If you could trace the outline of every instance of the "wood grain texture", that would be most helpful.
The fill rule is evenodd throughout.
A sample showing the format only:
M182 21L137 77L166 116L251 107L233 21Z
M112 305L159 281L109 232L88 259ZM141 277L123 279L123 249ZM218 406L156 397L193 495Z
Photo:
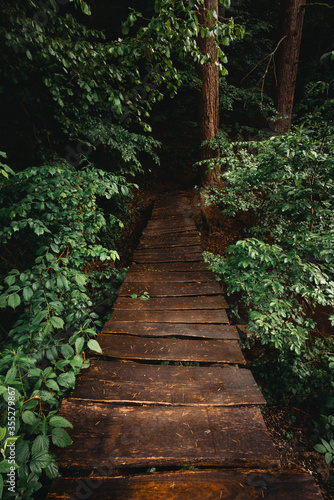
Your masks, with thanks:
M185 252L176 252L170 251L166 249L165 251L158 250L157 252L152 250L150 254L144 252L139 251L135 253L133 257L133 261L139 263L154 263L163 262L161 263L170 262L203 262L203 258L202 251L192 252L187 253Z
M100 334L98 340L104 355L110 357L117 359L126 359L172 361L185 361L219 363L244 364L245 360L242 354L237 341L233 340L199 339L183 339L149 338L134 336L112 334Z
M191 246L195 246L200 245L200 237L194 234L186 235L174 235L176 234L167 235L163 234L158 236L142 236L141 240L137 248L139 250L145 249L168 248L176 248L180 247L183 248L187 248Z
M132 264L128 273L141 273L149 271L154 272L163 272L167 273L174 272L208 271L208 267L206 263L201 258L199 261L189 262L181 261L183 262L172 262L164 263L166 262L143 263L134 263ZM214 275L212 273L212 279L214 279Z
M109 403L140 404L211 406L225 406L262 405L266 403L250 371L246 369L228 366L220 367L197 367L149 365L128 362L92 361L89 369L83 371L77 381L75 389L71 395L72 399L79 399Z
M274 467L280 465L277 456L259 409L252 407L216 407L202 408L190 406L173 407L159 406L123 406L69 399L63 401L59 414L72 422L74 429L69 431L74 443L63 450L58 459L59 466L74 470L93 469L103 466L117 467L121 466L138 467L201 465L231 467Z
M144 301L139 298L123 297L119 297L113 307L116 310L146 310L150 311L159 310L167 310L171 311L178 310L202 310L206 309L211 310L227 309L229 307L224 297L217 295L210 296L186 297L172 297L154 298L152 297Z
M180 271L170 272L161 272L157 271L137 273L138 272L129 272L126 276L125 283L142 282L164 283L173 282L171 283L184 282L188 283L191 282L200 283L211 282L215 280L214 276L212 272L208 270L209 271L194 271L184 272Z
M205 470L157 473L139 475L131 477L125 476L110 478L102 477L60 478L55 481L48 497L49 500L71 500L91 492L93 500L165 500L169 499L178 500L256 500L263 498L267 500L322 500L322 496L312 477L304 471L283 471L256 469L247 470L243 469L232 470Z
M157 337L164 337L168 336L179 337L190 337L214 339L237 340L241 340L235 327L228 325L208 325L196 324L158 323L142 322L138 323L134 322L118 321L112 321L105 324L102 330L102 333L118 333L138 336Z
M229 322L225 309L217 310L176 310L172 311L166 310L162 311L132 310L123 310L115 309L109 321L119 321L165 323L176 323L199 324L228 324Z
M145 282L145 276L142 282L136 282L133 280L123 283L118 292L117 293L119 297L126 296L130 296L133 294L141 295L145 292L148 292L151 297L173 297L194 296L213 295L222 294L222 289L219 283L215 281L204 282L200 283L192 282L161 282L157 283L153 282ZM142 275L143 277L143 273L138 273Z

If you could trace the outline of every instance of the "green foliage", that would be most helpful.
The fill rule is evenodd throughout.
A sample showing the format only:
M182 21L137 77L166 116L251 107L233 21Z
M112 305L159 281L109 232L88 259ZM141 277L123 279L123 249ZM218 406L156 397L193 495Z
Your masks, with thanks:
M0 235L2 248L5 253L0 292L0 307L6 310L9 331L2 336L3 352L0 361L0 411L2 415L0 435L2 442L3 460L0 464L0 471L5 473L10 440L16 436L17 492L29 500L40 486L44 476L53 478L59 475L54 455L49 453L49 443L62 448L72 442L66 430L71 424L56 414L66 390L73 388L79 371L90 366L85 354L89 350L101 353L101 349L95 338L102 324L99 317L94 311L94 306L104 299L102 293L102 279L116 279L118 274L112 263L118 258L117 250L104 247L102 238L106 232L113 233L108 242L117 240L123 225L120 215L108 214L101 208L101 200L111 205L125 204L133 186L122 177L109 174L90 165L77 171L57 164L29 168L6 179L0 194L0 216L3 223ZM89 272L89 266L92 261L110 262L103 272ZM15 498L6 488L3 498ZM13 419L12 428L7 424Z
M334 236L333 215L334 211L333 110L332 86L321 82L310 87L311 100L306 107L303 122L284 135L271 137L265 140L230 144L222 133L211 143L222 155L214 161L225 166L219 187L207 189L205 194L207 203L218 205L225 214L239 218L248 212L248 220L252 221L253 227L248 228L244 239L229 247L225 257L206 254L206 258L218 277L226 284L228 293L238 297L234 312L238 315L238 306L247 311L249 320L247 328L249 342L259 341L269 347L272 353L268 362L264 359L253 363L255 372L260 375L271 398L286 403L313 399L322 413L326 402L332 393L333 343L331 339L319 340L316 328L316 315L320 307L332 310L334 295ZM334 314L328 314L333 325Z

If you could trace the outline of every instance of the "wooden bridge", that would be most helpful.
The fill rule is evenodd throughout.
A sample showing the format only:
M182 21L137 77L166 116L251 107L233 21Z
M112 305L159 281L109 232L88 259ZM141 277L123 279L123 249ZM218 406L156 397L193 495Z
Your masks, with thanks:
M64 476L54 481L48 499L75 499L196 500L211 499L250 500L258 498L281 500L312 500L323 498L311 477L306 472L282 469L259 408L265 401L248 369L238 343L239 338L235 327L230 326L226 310L228 306L213 274L205 268L200 241L192 216L193 211L186 193L175 193L159 197L155 205L151 219L143 233L138 249L134 253L134 261L118 294L111 320L106 323L98 340L103 350L104 360L95 359L88 370L83 371L71 396L62 402L60 414L73 423L72 446L59 451L59 465Z

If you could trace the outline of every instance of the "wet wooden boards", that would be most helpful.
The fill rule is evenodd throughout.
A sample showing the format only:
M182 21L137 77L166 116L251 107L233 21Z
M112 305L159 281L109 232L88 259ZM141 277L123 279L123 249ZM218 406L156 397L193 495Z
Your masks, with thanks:
M321 498L309 475L279 471L280 464L259 408L265 401L250 371L246 369L236 328L230 325L227 314L228 305L214 276L204 263L200 241L192 216L193 211L188 196L176 192L158 199L127 276L119 291L112 315L98 338L104 358L92 360L90 368L82 371L69 398L63 400L59 413L73 424L70 434L74 443L58 452L58 462L64 475L80 475L78 479L65 477L55 481L48 499L93 498L97 500L115 499L142 500L162 499L195 500L213 499L248 500L265 497L274 500L317 500ZM154 467L171 468L175 471L146 475L138 471ZM175 472L177 467L211 467L216 469ZM109 477L122 474L122 467L129 471L129 476Z
M172 361L186 361L199 362L244 364L245 360L241 352L238 342L233 340L181 339L151 338L147 338L124 335L119 335L101 334L99 337L99 343L102 349L104 356L120 359L130 359Z
M144 474L137 476L132 476L107 478L103 476L91 478L83 477L66 479L62 478L56 480L48 498L52 500L73 500L73 498L87 498L90 493L94 499L99 498L106 500L153 500L157 499L164 500L257 500L262 498L269 500L321 500L322 497L311 476L303 471L250 470L231 470L202 470Z
M114 310L120 309L125 310L170 310L168 311L177 310L202 310L206 309L215 310L224 309L228 308L228 304L223 296L200 296L198 297L174 297L150 298L147 300L142 300L139 298L120 297L114 306Z
M103 328L102 333L117 333L141 336L166 337L193 337L232 340L240 340L240 338L235 327L228 325L216 325L188 324L166 323L160 323L140 322L140 323L121 321L115 321L111 322L107 322Z
M234 467L278 467L279 462L269 435L267 432L259 409L251 407L244 408L234 407L211 407L203 408L191 406L122 406L95 402L67 399L62 404L60 415L73 422L74 429L68 432L74 441L70 447L63 449L59 459L60 467L70 469L96 469L98 464L101 466L108 465L112 467L184 466L190 465Z
M128 404L184 405L203 406L264 405L265 401L250 371L232 366L226 367L186 367L153 365L100 361L94 361L88 370L84 371L79 379L74 392L71 398L109 403L122 402Z
M123 283L123 284L118 292L118 297L126 296L130 297L131 295L136 294L139 296L146 292L152 297L171 297L194 296L205 296L222 294L222 288L217 282L213 281L196 283L197 282L171 282L157 283L144 281L140 282L131 281Z

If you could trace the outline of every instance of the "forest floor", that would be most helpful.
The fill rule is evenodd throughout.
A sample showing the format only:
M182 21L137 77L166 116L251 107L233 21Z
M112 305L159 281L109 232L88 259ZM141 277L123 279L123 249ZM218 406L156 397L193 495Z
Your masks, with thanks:
M324 457L314 450L314 443L311 438L313 429L313 418L311 412L292 406L288 407L282 404L269 404L263 411L263 416L281 461L283 468L301 468L308 471L314 478L321 490L325 500L334 500L334 488L328 481L333 474L333 466L325 463ZM194 195L194 218L201 235L203 250L218 254L223 255L229 245L233 244L243 237L244 229L253 223L249 216L239 219L223 216L217 208L206 208L202 211L197 208L198 194L196 190L191 190ZM132 252L137 246L141 232L149 218L157 190L151 188L139 193L133 201L133 221L126 229L124 236L124 244L123 255L119 265L124 267L130 265ZM270 349L255 343L250 349L244 349L244 353L250 369L254 358L271 356ZM236 324L242 333L247 327L247 310L241 318L232 318L232 322ZM259 387L263 386L264 382L256 376ZM233 298L227 297L228 301L232 306ZM140 210L135 207L141 206Z

